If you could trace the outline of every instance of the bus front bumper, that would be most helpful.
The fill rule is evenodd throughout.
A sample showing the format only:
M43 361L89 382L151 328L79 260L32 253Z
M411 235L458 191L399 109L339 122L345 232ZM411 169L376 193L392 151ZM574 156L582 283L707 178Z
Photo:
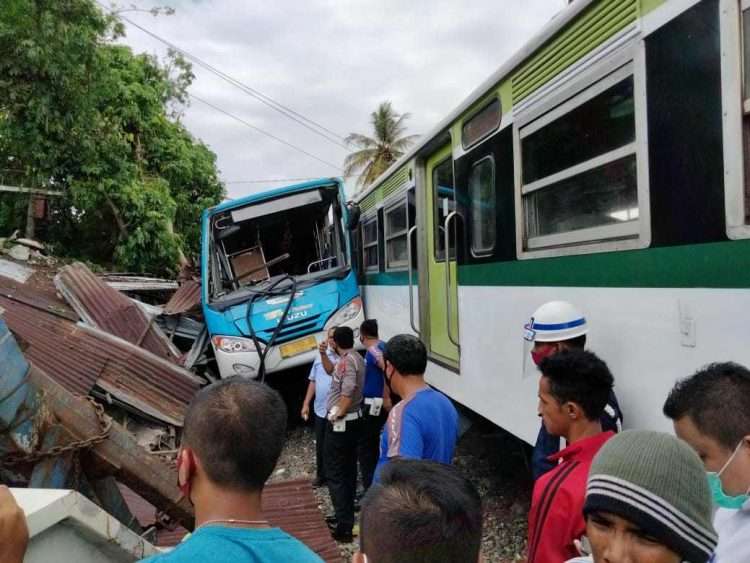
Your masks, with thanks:
M279 345L272 346L266 355L265 362L265 370L266 374L277 372L307 364L311 364L319 355L317 346L327 338L326 329ZM216 346L215 337L211 341L221 379L238 375L254 379L258 377L260 369L260 359L256 349L251 339L230 337L233 341L242 342L242 351L227 352ZM355 345L359 348L359 327L365 319L363 308L359 313L352 319L339 326L349 326L354 332ZM289 349L296 343L305 344L306 339L310 339L309 347L297 353L290 354ZM315 348L311 343L315 339ZM260 342L261 350L265 348Z

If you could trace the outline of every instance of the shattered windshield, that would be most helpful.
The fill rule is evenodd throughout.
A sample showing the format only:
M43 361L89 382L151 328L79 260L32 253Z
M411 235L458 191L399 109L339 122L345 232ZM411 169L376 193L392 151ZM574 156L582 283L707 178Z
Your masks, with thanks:
M210 265L211 291L212 300L226 297L242 289L266 285L269 280L284 275L294 276L299 282L325 277L348 267L342 223L342 212L338 198L338 191L334 189L319 189L314 191L304 192L220 212L211 218Z

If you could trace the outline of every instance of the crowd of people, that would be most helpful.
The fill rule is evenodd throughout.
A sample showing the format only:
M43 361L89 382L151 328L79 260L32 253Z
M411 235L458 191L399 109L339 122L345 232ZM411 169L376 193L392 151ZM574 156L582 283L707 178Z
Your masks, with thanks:
M623 416L614 393L614 378L605 361L584 348L589 327L584 316L570 303L550 302L539 308L524 328L530 357L539 369L538 413L542 421L531 462L535 479L528 525L528 563L750 563L750 371L735 363L714 363L677 382L665 400L663 412L673 423L675 435L644 430L622 430ZM354 330L344 326L331 329L312 368L301 415L306 420L314 416L317 471L315 485L328 487L335 513L330 519L333 537L341 541L354 540L358 473L364 492L359 520L359 550L352 559L356 563L481 563L482 503L475 486L451 464L458 435L458 413L449 399L424 382L428 351L416 336L398 334L385 343L379 339L377 321L368 319L358 330L365 352L364 357L355 349ZM237 377L211 384L195 396L185 417L183 440L177 459L179 488L195 507L196 530L173 551L147 559L148 563L321 561L308 547L264 520L261 506L262 490L284 447L287 411L279 394L264 384ZM0 553L3 562L20 563L27 538L24 521L7 489L0 488Z

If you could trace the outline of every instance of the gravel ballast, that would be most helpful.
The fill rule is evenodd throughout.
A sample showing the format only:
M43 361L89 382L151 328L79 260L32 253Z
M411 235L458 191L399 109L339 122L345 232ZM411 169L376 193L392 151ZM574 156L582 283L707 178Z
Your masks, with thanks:
M523 560L526 538L526 523L532 483L526 461L524 444L512 436L483 420L478 420L459 440L454 462L464 475L473 482L482 497L484 510L484 523L482 551L486 563L506 563ZM271 481L304 478L314 479L315 474L315 453L314 434L311 426L296 426L289 431L286 445ZM315 489L322 512L327 515L333 512L327 488ZM355 544L340 544L345 561L349 561L357 546L355 537Z

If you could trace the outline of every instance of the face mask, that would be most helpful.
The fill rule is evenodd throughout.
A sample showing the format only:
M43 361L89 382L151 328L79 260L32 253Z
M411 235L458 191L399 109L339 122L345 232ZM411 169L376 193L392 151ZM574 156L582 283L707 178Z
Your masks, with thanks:
M538 367L544 358L551 356L555 352L555 348L551 346L544 348L544 351L539 352L532 350L531 355L533 361Z
M391 386L392 372L390 376L388 374L388 366L391 364L386 363L384 367L385 367L384 372L383 371L385 385L386 385L390 393L393 393L393 390Z
M711 491L714 503L719 507L729 509L740 509L750 498L750 489L744 494L733 496L729 495L724 491L720 477L725 470L732 462L742 446L744 442L740 442L735 450L719 472L707 472L708 483Z

